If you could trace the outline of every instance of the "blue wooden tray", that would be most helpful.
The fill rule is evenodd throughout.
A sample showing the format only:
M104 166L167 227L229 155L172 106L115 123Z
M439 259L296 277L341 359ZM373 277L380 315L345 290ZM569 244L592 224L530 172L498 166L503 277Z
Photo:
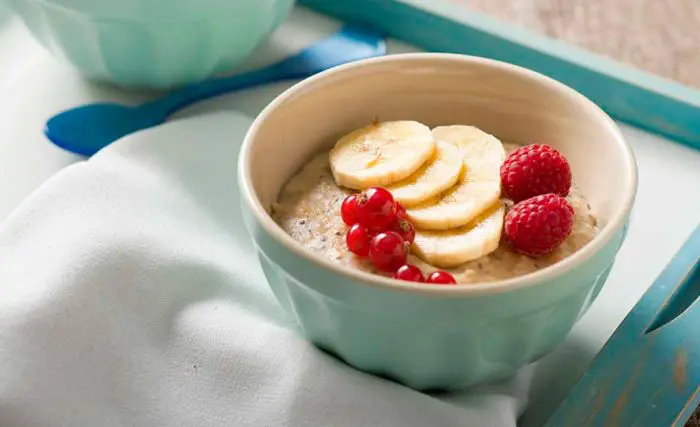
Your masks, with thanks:
M556 79L574 88L595 102L616 119L700 149L700 91L673 82L606 58L499 22L489 17L446 2L419 0L300 0L301 4L346 22L366 25L382 31L390 36L430 51L459 53L493 58L532 69Z
M586 373L549 420L547 427L576 426L662 427L669 426L681 427L700 404L700 304L696 301L700 292L700 225L690 237L595 358Z
M425 50L469 54L497 59L529 68L550 76L574 88L595 102L616 119L696 149L700 149L700 91L690 88L563 43L544 38L458 6L437 1L413 0L300 0L303 5L346 22L365 25ZM631 427L682 426L700 402L700 304L696 301L700 292L700 226L622 323L548 422L547 427L607 426Z

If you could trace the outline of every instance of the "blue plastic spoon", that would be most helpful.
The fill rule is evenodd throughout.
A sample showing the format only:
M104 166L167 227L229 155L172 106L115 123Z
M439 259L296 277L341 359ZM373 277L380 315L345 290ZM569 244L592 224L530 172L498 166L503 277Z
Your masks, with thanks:
M45 135L56 145L68 151L85 156L89 156L118 139L131 133L161 124L176 111L196 102L238 90L273 82L307 77L332 67L353 61L382 55L386 53L386 46L384 40L380 35L365 29L346 26L334 35L307 48L296 55L264 68L235 76L219 78L183 87L160 98L137 106L129 106L113 103L103 103L89 104L64 111L49 119L44 130Z

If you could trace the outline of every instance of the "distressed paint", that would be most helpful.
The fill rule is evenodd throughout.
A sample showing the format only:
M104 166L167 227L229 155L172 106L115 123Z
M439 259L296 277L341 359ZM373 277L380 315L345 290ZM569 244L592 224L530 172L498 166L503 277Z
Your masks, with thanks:
M679 349L675 356L673 367L673 375L676 387L677 390L682 391L686 387L687 383L687 363L688 365L687 351L684 349Z
M700 285L700 226L698 226L681 249L626 318L593 361L590 367L548 422L547 427L576 426L596 426L615 427L682 426L700 402L700 304L697 293ZM657 321L669 312L681 313L665 322ZM693 303L678 297L693 298Z

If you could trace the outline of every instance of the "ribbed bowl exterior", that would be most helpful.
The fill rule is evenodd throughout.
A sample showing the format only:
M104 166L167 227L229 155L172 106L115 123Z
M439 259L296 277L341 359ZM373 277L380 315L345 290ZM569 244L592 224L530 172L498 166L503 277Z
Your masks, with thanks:
M206 10L206 2L201 2L204 13L172 15L178 18L166 19L157 13L132 12L135 16L126 19L125 12L113 20L93 5L88 12L70 9L47 0L10 0L11 5L37 40L55 55L69 62L89 78L126 87L167 88L200 81L241 64L259 43L276 28L291 10L295 0L240 0L216 3L217 7ZM168 3L169 7L177 8L179 3L186 3L192 8L192 1L177 0ZM119 1L126 6L136 0Z
M607 278L625 234L625 229L620 230L605 247L585 262L555 279L532 286L500 293L447 297L403 292L358 282L320 267L290 251L274 239L261 227L243 203L247 227L254 239L263 271L278 301L299 324L304 334L318 346L334 354L358 369L390 378L416 389L458 389L484 382L511 376L522 366L541 357L562 341L577 320L588 308L598 294Z

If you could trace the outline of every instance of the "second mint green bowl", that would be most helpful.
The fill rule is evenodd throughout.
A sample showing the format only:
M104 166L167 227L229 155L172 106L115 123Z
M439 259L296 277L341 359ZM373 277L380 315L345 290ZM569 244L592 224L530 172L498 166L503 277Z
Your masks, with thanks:
M536 360L561 342L603 287L624 237L637 186L636 159L613 121L594 104L575 91L547 77L519 67L481 58L447 54L404 54L368 60L337 67L299 83L278 97L260 114L248 132L239 156L239 177L244 218L255 243L262 268L278 301L296 319L307 338L361 370L386 376L417 389L457 389L513 375L523 364ZM414 119L430 125L473 124L505 141L528 143L535 141L551 144L567 155L577 182L587 196L600 225L599 235L572 256L537 272L504 281L446 287L396 281L333 264L292 239L272 219L268 213L283 185L314 153L331 147L340 135L378 119L383 120Z
M241 64L259 43L269 35L288 15L294 4L294 0L9 0L10 6L23 21L35 38L55 55L68 61L89 78L109 82L126 87L149 88L167 88L200 81Z

